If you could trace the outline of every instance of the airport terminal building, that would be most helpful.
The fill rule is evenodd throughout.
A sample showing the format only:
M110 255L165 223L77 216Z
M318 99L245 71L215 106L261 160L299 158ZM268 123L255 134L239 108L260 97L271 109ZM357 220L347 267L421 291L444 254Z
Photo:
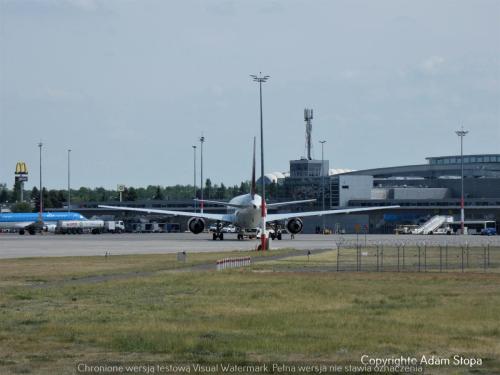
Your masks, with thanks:
M398 209L385 210L356 215L334 215L325 217L325 226L332 229L341 228L348 232L352 232L355 225L368 226L370 233L393 233L397 225L406 224L418 224L435 215L450 215L459 221L461 189L461 156L426 157L427 163L415 165L399 166L345 172L329 169L326 160L323 169L305 167L304 164L317 164L318 160L291 161L289 177L276 181L278 200L317 198L314 209L322 209L324 195L325 209L333 209L345 207L369 207L399 205ZM464 189L466 220L494 220L500 223L500 154L485 154L483 155L464 155ZM307 219L306 231L310 231L323 224L323 218ZM329 170L328 176L321 176L320 170Z

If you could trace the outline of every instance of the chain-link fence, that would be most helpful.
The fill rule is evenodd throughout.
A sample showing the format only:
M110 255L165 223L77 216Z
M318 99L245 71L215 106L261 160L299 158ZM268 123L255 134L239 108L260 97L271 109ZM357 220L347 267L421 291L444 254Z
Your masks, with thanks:
M381 272L385 271L398 272L462 272L471 271L488 272L496 269L500 271L500 247L484 244L472 247L467 242L459 245L417 243L376 244L366 247L359 243L337 246L336 271L358 271Z

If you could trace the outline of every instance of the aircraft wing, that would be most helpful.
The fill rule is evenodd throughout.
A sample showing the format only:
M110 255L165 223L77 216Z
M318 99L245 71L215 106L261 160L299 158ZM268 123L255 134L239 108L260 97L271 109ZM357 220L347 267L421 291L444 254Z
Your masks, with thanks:
M315 199L308 199L306 200L301 200L284 202L272 203L266 204L266 205L268 208L289 205L304 203L310 202L314 202L317 200Z
M357 212L371 211L376 210L386 209L399 208L400 206L397 205L393 206L386 206L363 208L354 208L331 210L320 211L300 212L291 213L273 214L268 214L266 221L275 221L287 219L292 218L312 216L318 216L336 214L345 214Z
M139 208L125 207L115 206L99 205L98 207L118 210L138 212L149 213L153 213L166 215L175 216L196 217L203 218L210 220L220 221L232 223L234 222L234 215L230 214L214 214L198 213L179 211L173 211L157 209Z

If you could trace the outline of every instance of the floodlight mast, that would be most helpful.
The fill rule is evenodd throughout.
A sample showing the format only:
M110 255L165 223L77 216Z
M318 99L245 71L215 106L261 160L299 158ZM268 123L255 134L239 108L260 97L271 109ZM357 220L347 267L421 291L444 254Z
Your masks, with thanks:
M196 202L197 196L196 177L196 151L197 147L198 146L194 145L192 146L194 155L193 154L194 173L194 184L193 182L194 190L194 211L196 214L197 208L197 200Z
M68 213L70 212L71 200L71 193L70 176L71 176L70 171L70 154L72 150L68 148L67 153L67 157L68 181L68 205L67 209Z
M250 75L254 82L258 82L259 84L260 113L260 125L261 157L261 202L261 214L262 218L261 225L261 250L263 251L267 249L266 226L266 218L267 214L266 209L265 186L264 171L264 148L263 125L262 95L262 83L264 83L271 77L267 75L263 76L261 72L259 72L259 75Z
M203 174L203 145L205 141L205 138L202 132L202 136L199 138L200 144L200 168L201 172L200 181L201 188L200 211L202 214L204 211L204 195L203 191L204 187Z
M461 150L461 234L464 234L464 223L465 219L464 206L464 173L463 152L463 138L467 135L468 131L464 131L463 126L460 128L462 129L455 132L460 138Z
M39 194L39 223L42 227L43 225L43 201L42 180L42 150L43 144L41 141L38 143L39 151L39 189L40 187Z
M321 175L322 195L322 210L325 211L325 200L324 181L325 177L324 168L324 144L328 141L324 140L322 140L318 142L321 143L322 160L321 167ZM325 234L325 215L322 215L323 234Z

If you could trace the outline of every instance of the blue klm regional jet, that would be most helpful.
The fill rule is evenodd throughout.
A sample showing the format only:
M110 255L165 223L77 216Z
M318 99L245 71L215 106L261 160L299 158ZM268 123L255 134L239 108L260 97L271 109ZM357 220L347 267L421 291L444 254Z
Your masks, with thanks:
M30 234L34 235L39 227L39 213L0 213L0 229L13 229L19 232L19 234L24 235L26 231ZM46 212L42 214L42 220L44 228L56 225L58 221L65 221L69 220L78 221L86 221L87 219L79 213L73 212Z

